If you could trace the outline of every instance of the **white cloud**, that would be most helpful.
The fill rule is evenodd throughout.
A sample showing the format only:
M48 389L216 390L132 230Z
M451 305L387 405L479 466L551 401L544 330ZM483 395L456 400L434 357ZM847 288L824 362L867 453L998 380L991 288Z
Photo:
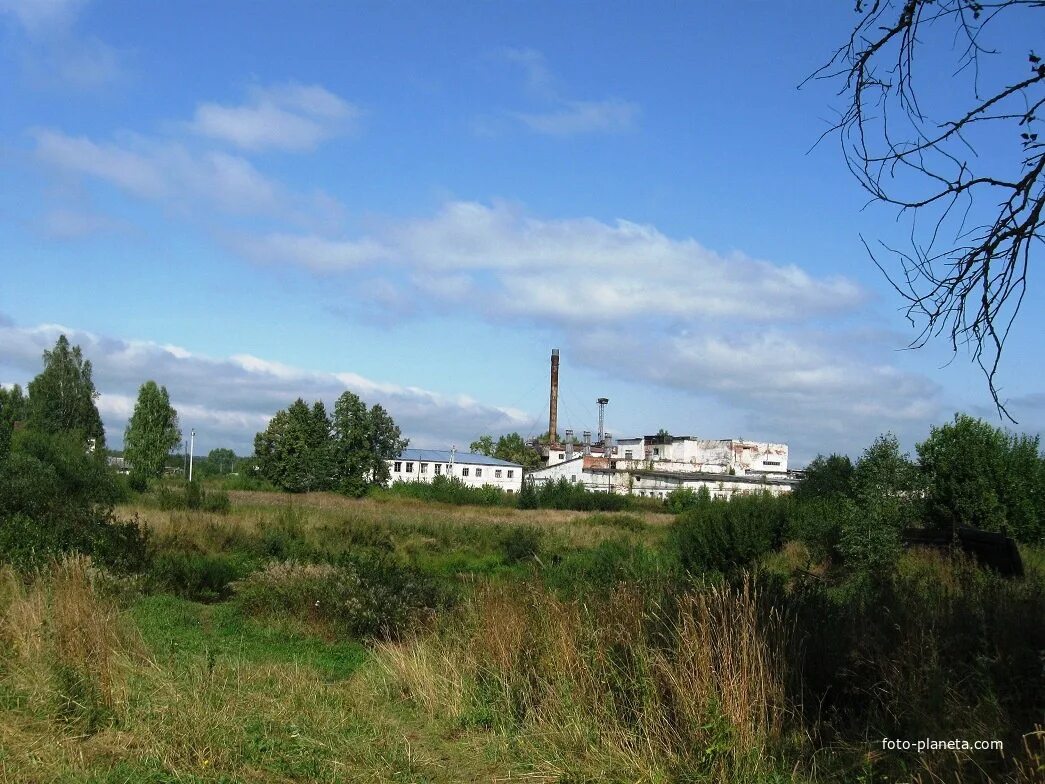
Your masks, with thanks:
M552 74L545 57L540 51L530 48L504 48L497 51L502 60L518 65L525 71L527 87L535 94L545 97L554 97L556 89L555 85L556 81Z
M333 271L350 269L380 261L388 256L388 251L378 242L371 240L332 240L313 235L295 235L279 233L274 233L258 237L246 237L238 239L234 244L241 253L257 261L273 263L291 263L319 271Z
M35 132L37 156L51 166L103 179L134 195L155 198L162 196L167 190L166 178L159 163L151 157L117 145L96 143L84 137L72 137L57 131L45 129Z
M285 215L290 208L289 197L278 184L264 176L246 158L215 151L196 153L175 142L158 142L137 137L122 143L99 143L83 137L74 137L55 130L44 129L35 131L37 157L52 168L103 180L134 196L153 200L174 202L187 208L202 202L233 214Z
M653 227L621 220L611 224L588 218L548 220L534 217L505 203L454 202L444 206L435 216L387 224L372 236L354 240L330 240L315 236L277 234L241 241L240 248L252 258L269 262L281 261L325 271L351 270L370 265L395 266L407 273L416 295L454 306L468 299L487 313L568 323L616 321L648 317L702 319L737 317L756 322L807 318L811 315L844 311L862 301L863 293L853 282L840 278L816 279L794 265L777 265L736 254L725 256L706 249L693 239L672 239Z
M16 20L24 35L14 41L14 47L29 81L35 85L62 89L95 90L112 85L126 76L120 62L123 53L97 38L77 35L75 28L76 19L87 0L0 0L0 15L8 15Z
M619 132L633 129L640 111L636 103L615 99L599 101L565 101L561 107L550 111L535 113L517 112L513 115L534 131L554 136L569 136L588 133L611 132Z
M508 112L508 116L536 132L549 135L563 137L594 133L616 133L630 130L635 127L640 111L637 103L614 97L597 100L572 98L563 95L544 55L539 51L528 48L505 48L496 52L501 59L523 69L526 76L526 87L531 96L539 106L537 110ZM477 132L487 136L495 130L487 118L477 124Z
M89 210L79 209L58 208L46 212L37 223L38 230L47 237L60 240L77 240L96 234L116 230L121 226L118 222Z
M415 446L446 448L450 443L467 444L480 431L503 432L523 428L533 418L515 409L480 403L464 395L450 397L421 388L371 380L351 371L335 373L313 371L248 355L214 358L195 354L183 348L98 335L53 323L21 328L0 315L0 375L9 383L25 384L40 371L42 351L52 348L59 334L66 334L93 364L95 384L101 394L98 404L111 444L119 443L141 384L150 378L167 387L184 429L197 428L197 445L203 450L230 445L240 454L251 454L254 434L265 427L271 415L300 396L307 400L322 399L329 406L346 389L356 392L369 404L381 403Z
M780 264L709 250L692 238L672 238L652 226L621 220L610 223L589 218L543 219L505 203L452 202L430 217L385 222L364 238L347 240L280 236L263 237L242 249L258 259L302 265L328 275L339 273L375 307L386 300L399 316L434 306L495 322L509 321L557 330L556 340L580 364L619 379L636 380L714 400L714 405L737 413L756 437L789 440L798 454L810 457L822 448L860 450L882 429L918 435L940 414L940 389L922 375L901 372L893 365L880 339L846 331L846 318L865 304L867 295L855 282L839 277L815 277L794 264ZM365 277L378 269L391 291L370 297L373 283Z
M358 108L320 86L289 84L270 88L254 88L249 103L233 106L211 103L200 104L189 127L195 133L253 151L276 149L299 151L313 149L322 141L352 129L361 114Z
M14 16L29 34L35 35L59 29L66 29L72 24L86 0L0 0L0 12Z

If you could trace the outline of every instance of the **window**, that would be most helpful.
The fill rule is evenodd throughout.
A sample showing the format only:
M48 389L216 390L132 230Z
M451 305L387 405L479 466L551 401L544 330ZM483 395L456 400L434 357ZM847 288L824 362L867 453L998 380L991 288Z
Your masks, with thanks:
M475 470L475 477L478 477L477 478L482 476L482 469L477 467Z
M501 479L502 475L502 471L498 469L499 470L495 470L495 478Z
M435 475L439 475L441 474L442 464L435 464L434 467L434 471Z
M565 460L565 453L559 453L558 456L558 458L560 461Z
M419 467L420 468L419 473L423 474L427 474L428 464L426 463L421 463L420 462Z
M461 474L464 478L469 476L469 468L464 466L461 470Z
M659 455L659 448L654 448L653 450L653 454L655 455Z
M396 473L400 473L402 469L402 465L401 461L395 461L394 464L393 471Z
M406 465L406 473L412 473L414 464L411 462L407 462Z
M781 462L779 461L775 461L765 460L764 459L763 464L767 466L780 466Z
M512 479L514 475L514 470L510 469L507 472L507 477L508 479Z
M625 450L624 457L625 455L625 459L631 459L633 458L633 454L632 450Z

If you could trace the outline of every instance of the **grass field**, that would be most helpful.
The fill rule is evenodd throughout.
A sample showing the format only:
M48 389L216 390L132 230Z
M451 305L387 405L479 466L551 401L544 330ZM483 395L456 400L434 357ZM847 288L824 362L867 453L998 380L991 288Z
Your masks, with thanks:
M0 579L0 782L454 782L523 780L533 782L756 782L1045 780L1039 701L1025 715L1000 685L1015 672L1043 675L1020 657L1024 640L991 649L1004 660L977 664L981 684L949 680L939 660L947 651L946 623L970 635L955 609L1005 599L1012 607L1000 626L1043 621L1040 561L1031 560L1032 576L1018 587L979 575L943 588L925 588L935 631L916 617L893 616L889 628L904 629L895 658L863 662L842 651L845 667L890 675L851 715L802 700L809 677L834 677L836 664L797 666L812 644L807 631L835 623L841 638L848 617L825 605L795 603L800 591L782 578L804 558L793 546L771 556L769 576L683 588L667 547L672 516L653 513L597 513L445 506L397 498L350 500L339 496L233 492L231 514L160 510L147 498L118 510L121 517L138 516L150 529L153 565L148 574L116 578L75 557L29 579L4 567ZM868 743L889 714L910 731L1006 734L1008 761L958 754L891 759ZM902 570L907 585L936 585L941 564L914 558Z

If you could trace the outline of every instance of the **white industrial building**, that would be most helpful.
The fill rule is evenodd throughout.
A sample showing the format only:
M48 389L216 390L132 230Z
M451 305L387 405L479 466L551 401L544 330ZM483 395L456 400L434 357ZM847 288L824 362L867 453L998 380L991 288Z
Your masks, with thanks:
M664 498L673 490L706 488L713 497L727 498L739 493L767 492L778 494L789 492L797 480L788 471L788 445L732 439L713 440L684 436L657 435L622 439L615 442L609 436L599 445L555 445L549 449L547 466L527 475L536 483L555 482L563 478L594 491Z
M430 482L437 476L455 477L466 485L473 487L492 486L510 493L518 492L522 487L523 469L521 465L480 454L461 452L454 450L405 449L398 457L387 461L391 481L413 481Z

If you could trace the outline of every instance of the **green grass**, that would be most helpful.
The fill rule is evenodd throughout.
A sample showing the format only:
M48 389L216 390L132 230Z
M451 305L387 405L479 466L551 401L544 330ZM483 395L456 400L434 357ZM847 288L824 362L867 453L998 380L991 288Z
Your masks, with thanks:
M146 596L135 603L130 612L146 645L158 660L182 667L194 664L201 656L212 667L218 660L245 664L286 663L312 668L331 681L347 679L370 659L367 649L359 642L331 642L295 629L289 623L265 624L242 616L233 604L206 605L167 595Z

